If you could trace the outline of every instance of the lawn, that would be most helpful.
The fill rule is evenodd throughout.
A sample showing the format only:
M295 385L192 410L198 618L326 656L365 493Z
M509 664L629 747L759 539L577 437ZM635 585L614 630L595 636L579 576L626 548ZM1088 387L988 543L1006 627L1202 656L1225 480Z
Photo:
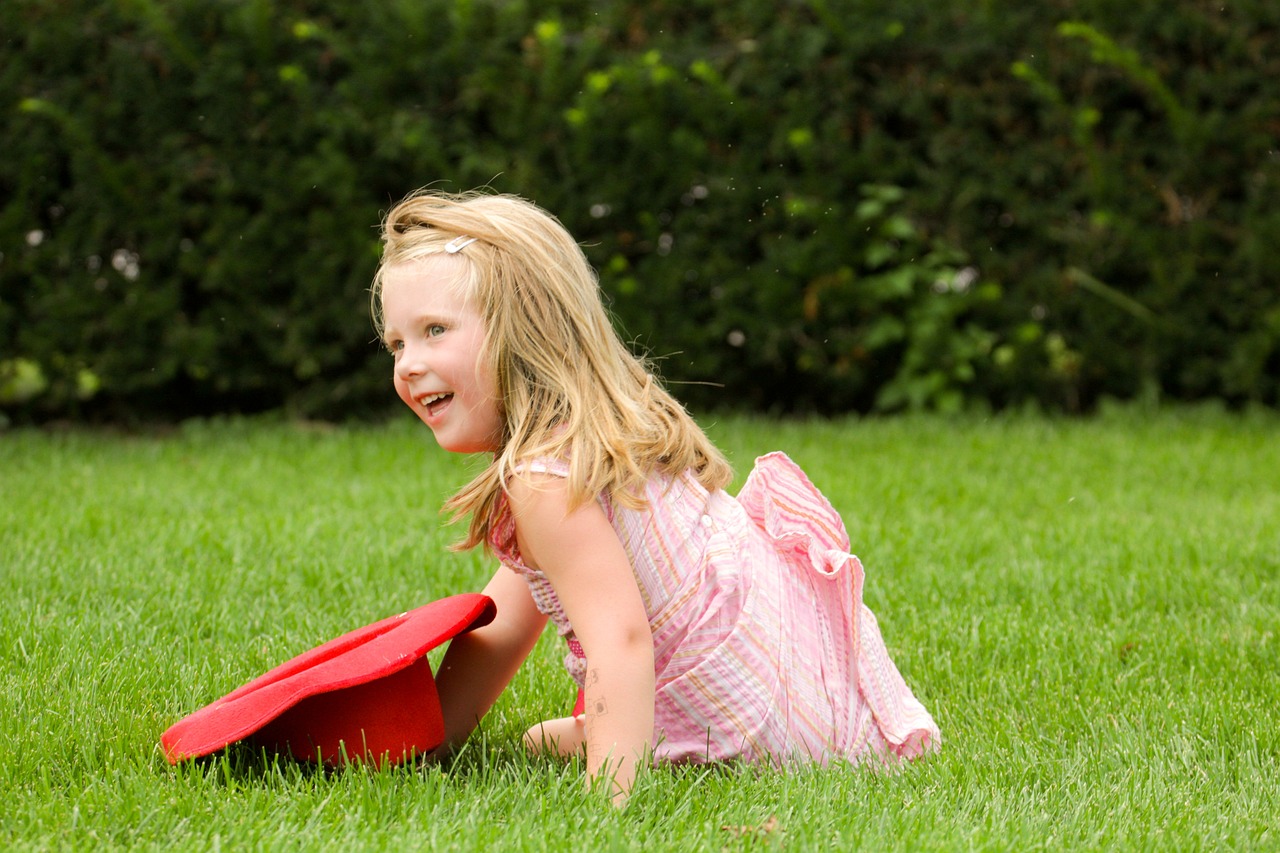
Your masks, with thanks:
M407 422L337 428L269 420L196 422L159 434L12 431L0 433L0 751L0 843L7 849L167 848L198 849L809 849L1160 849L1280 848L1280 416L1208 409L1148 412L1126 408L1081 422L1033 417L787 422L725 417L707 424L743 476L754 456L777 447L791 453L842 513L867 571L866 596L904 676L942 727L942 752L894 773L844 767L786 773L738 767L657 769L642 777L629 808L618 813L582 791L580 766L524 757L514 741L528 724L566 710L573 694L549 635L461 755L446 767L326 772L241 752L177 769L166 764L156 742L167 725L274 665L328 638L435 598L480 588L492 569L483 555L445 550L460 531L445 526L436 508L477 462L442 454L424 429Z

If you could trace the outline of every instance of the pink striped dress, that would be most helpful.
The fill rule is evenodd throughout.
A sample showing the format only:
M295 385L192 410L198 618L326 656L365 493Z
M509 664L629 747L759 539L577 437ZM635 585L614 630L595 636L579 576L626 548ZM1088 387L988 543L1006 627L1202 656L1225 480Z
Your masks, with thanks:
M737 499L722 491L708 492L688 474L673 481L657 477L648 484L646 510L634 511L600 500L628 555L650 621L655 649L656 689L654 752L662 760L704 762L734 759L781 764L794 760L814 761L912 758L939 746L936 723L910 691L889 656L874 616L862 602L863 566L853 554L841 518L798 466L782 453L760 457ZM526 578L538 609L549 616L570 646L565 665L581 688L587 661L547 577L524 564L516 547L514 518L504 502L493 525L490 544L502 563ZM534 462L525 469L565 477L568 469L564 462Z

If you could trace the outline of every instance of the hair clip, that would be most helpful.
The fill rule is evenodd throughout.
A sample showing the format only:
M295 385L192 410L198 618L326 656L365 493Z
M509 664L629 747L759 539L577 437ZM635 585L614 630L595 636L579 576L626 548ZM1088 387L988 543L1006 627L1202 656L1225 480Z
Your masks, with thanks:
M464 235L460 235L445 245L444 251L449 254L457 254L465 247L477 241L478 238L470 237Z

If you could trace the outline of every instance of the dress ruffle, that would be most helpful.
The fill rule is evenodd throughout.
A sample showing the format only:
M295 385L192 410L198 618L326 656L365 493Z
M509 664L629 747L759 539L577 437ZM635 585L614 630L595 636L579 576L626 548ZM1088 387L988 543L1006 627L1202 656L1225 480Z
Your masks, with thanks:
M771 541L779 554L800 573L814 573L822 580L839 582L815 584L828 606L819 608L814 618L843 624L844 629L834 637L838 649L841 633L853 652L847 661L835 653L828 665L840 669L852 664L851 683L856 683L891 754L908 759L938 748L941 738L935 722L910 690L888 654L874 615L863 603L864 570L858 558L850 553L850 542L843 520L823 494L813 485L804 471L782 452L775 452L759 458L737 498L749 517Z

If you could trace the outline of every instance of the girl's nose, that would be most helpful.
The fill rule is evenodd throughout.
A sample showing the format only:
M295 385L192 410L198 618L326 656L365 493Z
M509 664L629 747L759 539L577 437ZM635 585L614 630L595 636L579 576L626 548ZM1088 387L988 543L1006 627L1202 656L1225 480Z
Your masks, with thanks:
M398 377L405 380L418 377L426 372L425 360L422 356L421 351L417 348L406 345L395 364L395 372Z

